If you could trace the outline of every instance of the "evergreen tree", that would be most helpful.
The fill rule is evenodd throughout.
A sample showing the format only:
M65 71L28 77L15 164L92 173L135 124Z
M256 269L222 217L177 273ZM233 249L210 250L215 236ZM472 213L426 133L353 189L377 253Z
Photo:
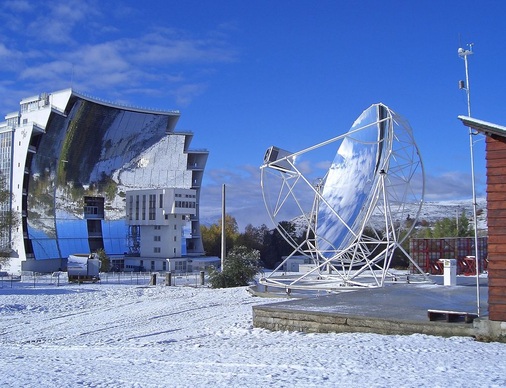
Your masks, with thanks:
M237 246L230 251L225 260L224 267L222 272L212 267L209 272L209 280L212 288L224 288L246 286L261 269L260 262L260 254L258 250L251 250L243 246Z
M471 224L465 213L464 209L458 219L457 232L459 237L466 237L473 236L474 234L474 229Z
M432 238L459 237L467 237L472 236L474 231L470 227L470 223L464 211L463 210L459 218L444 218L440 220L436 221L432 230Z
M266 268L275 268L275 266L281 262L283 256L288 256L294 251L294 247L286 241L285 237L281 235L277 228L272 230L264 235L264 248L262 251L262 260ZM281 221L279 225L289 237L290 241L296 246L298 246L302 237L298 235L295 225L291 222L287 221Z
M266 225L264 224L259 227L255 227L251 224L248 224L245 228L244 232L239 234L236 243L237 245L241 245L246 247L249 249L253 249L261 251L263 247L264 237L265 233L269 231Z
M413 237L420 238L436 238L459 237L469 237L474 235L474 230L464 210L458 218L452 217L446 217L436 221L432 227L428 225L418 229Z
M97 256L101 263L100 268L100 272L109 272L110 270L110 259L107 255L104 249L99 249L95 252Z

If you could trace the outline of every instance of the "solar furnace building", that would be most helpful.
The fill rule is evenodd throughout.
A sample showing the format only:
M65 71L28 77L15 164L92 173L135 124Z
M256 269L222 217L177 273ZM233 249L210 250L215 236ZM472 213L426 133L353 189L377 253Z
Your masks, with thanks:
M43 94L24 99L20 103L20 110L5 116L6 121L0 124L0 170L13 195L10 207L21 216L18 228L12 228L8 241L11 251L10 271L14 273L23 270L51 271L59 269L62 261L71 254L93 252L102 248L112 260L140 257L141 251L149 257L149 252L158 252L157 260L179 256L200 256L204 254L200 233L199 216L200 187L208 154L207 150L190 150L192 132L176 132L175 127L180 115L178 111L159 111L129 107L108 103L67 89L58 92ZM146 246L140 247L140 233L154 234L146 228L160 229L160 225L173 230L169 240L156 232L158 249ZM175 194L191 196L189 201L183 201ZM180 204L191 205L186 212ZM137 216L130 213L136 205ZM143 239L145 245L151 244L148 239Z

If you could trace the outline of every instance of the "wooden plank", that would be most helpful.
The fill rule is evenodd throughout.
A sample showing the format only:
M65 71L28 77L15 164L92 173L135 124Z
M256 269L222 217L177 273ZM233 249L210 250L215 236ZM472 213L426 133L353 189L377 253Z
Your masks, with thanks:
M492 273L489 272L489 277L488 281L489 285L489 288L496 287L506 288L506 278L504 278L494 277Z
M489 198L492 202L497 201L502 201L506 200L506 193L501 190L505 190L506 186L506 184L497 184L495 185L488 185L486 189L487 197L488 200ZM505 171L505 175L506 177L506 173ZM504 207L504 202L503 205Z
M491 238L500 239L505 237L506 235L506 227L500 227L496 228L492 229L494 230L489 230L488 237L489 240L490 241ZM481 246L485 246L489 244L489 243L490 242L486 242L488 243ZM500 243L500 240L499 242L495 241L495 243ZM506 243L506 239L502 241L505 241Z
M501 321L505 322L506 320L506 304L502 304L492 303L489 302L489 319L493 321Z
M506 270L499 269L495 269L492 274L489 274L489 278L500 279L506 279ZM489 264L490 266L490 261Z
M495 271L502 270L506 270L506 260L490 260L490 257L489 260L488 265L488 269L489 271L493 270Z
M489 202L492 203L496 202L497 201L504 201L504 200L506 197L506 193L497 191L489 190L489 187L487 187L487 208L491 208L489 206ZM504 208L504 203L502 205Z
M505 228L506 222L506 217L494 216L493 214L487 216L487 225L491 226L490 225L490 222L492 222L499 228ZM494 210L491 212L495 212L498 210Z
M474 319L478 317L478 315L474 313L454 311L442 310L438 310L428 309L428 317L430 321L443 320L447 322L459 322L463 320L466 323L472 323Z
M502 173L498 171L493 170L489 170L486 176L487 176L487 185L490 185L504 183L504 173Z
M487 170L489 169L493 169L502 168L506 167L506 160L497 158L498 159L490 159L486 157L486 164Z
M506 254L506 244L499 244L489 243L487 248L488 252L489 255L498 254Z
M506 145L505 143L497 142L491 142L491 143L486 145L486 150L488 155L489 151L490 153L499 152L502 150L506 150Z
M486 158L491 160L504 158L504 152L506 151L506 147L502 146L504 147L492 147L488 148L486 154Z
M497 227L498 228L505 228L506 226L506 218L498 217L489 217L491 216L487 217L487 224L489 229Z
M506 298L506 287L489 287L488 292L489 297L494 297L494 300L496 300L496 298Z
M487 245L498 244L504 244L506 241L506 227L504 228L498 228L493 230L493 233L489 233Z
M506 309L506 295L502 295L499 293L495 292L493 295L493 299L489 301L491 302L489 303L497 304L501 304L505 306Z
M494 200L490 198L487 195L487 210L489 211L495 209L503 209L505 206L504 201L498 200Z
M488 151L501 150L506 150L506 144L505 139L498 138L494 138L487 136L486 139L486 150L488 154Z
M487 218L494 217L504 217L504 211L506 210L506 206L504 206L504 202L506 199L506 195L505 198L500 201L494 201L497 202L502 202L502 207L499 206L499 204L494 204L497 205L492 208L486 208L488 209Z

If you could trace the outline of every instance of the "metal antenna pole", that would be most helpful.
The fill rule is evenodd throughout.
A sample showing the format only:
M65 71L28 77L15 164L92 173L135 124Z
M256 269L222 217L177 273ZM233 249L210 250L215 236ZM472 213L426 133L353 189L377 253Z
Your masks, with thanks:
M470 153L471 163L472 196L473 204L474 232L475 246L475 255L476 277L476 286L477 308L477 315L480 316L480 302L479 267L478 231L477 228L477 205L475 185L474 160L474 142L473 137L475 134L470 126L469 128ZM465 87L467 99L468 116L471 117L470 90L468 64L468 56L473 54L472 49L473 44L469 44L469 51L462 48L458 48L458 55L464 59L466 78L466 83Z
M225 196L225 184L223 184L222 189L222 214L221 227L222 231L221 238L221 271L225 270L224 269L224 267L226 252L226 224L225 220L226 216L226 212L225 203L226 203Z

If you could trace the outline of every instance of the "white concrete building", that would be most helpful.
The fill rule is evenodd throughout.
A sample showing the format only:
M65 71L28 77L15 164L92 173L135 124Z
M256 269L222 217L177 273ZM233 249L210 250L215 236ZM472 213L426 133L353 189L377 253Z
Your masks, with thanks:
M131 222L126 220L127 192L138 190L154 190L159 199L162 193L175 207L176 195L193 195L190 202L193 207L185 210L164 208L165 214L179 217L178 222L166 226L163 222L157 226L178 229L171 231L172 245L159 246L161 252L154 252L154 245L145 246L142 252L151 257L176 255L197 257L204 254L200 236L199 215L200 187L208 154L208 150L193 150L189 148L193 136L192 132L176 132L175 128L180 115L178 111L160 111L124 106L106 102L67 89L51 93L45 93L24 99L20 103L19 111L7 114L4 122L0 123L0 169L13 195L11 202L3 210L11 209L21 215L21 223L3 243L9 245L12 250L10 263L2 269L16 274L22 270L51 271L59 269L70 254L94 252L101 248L114 260L141 254L130 241ZM181 231L185 222L189 228L183 239ZM144 232L148 240L150 233Z

